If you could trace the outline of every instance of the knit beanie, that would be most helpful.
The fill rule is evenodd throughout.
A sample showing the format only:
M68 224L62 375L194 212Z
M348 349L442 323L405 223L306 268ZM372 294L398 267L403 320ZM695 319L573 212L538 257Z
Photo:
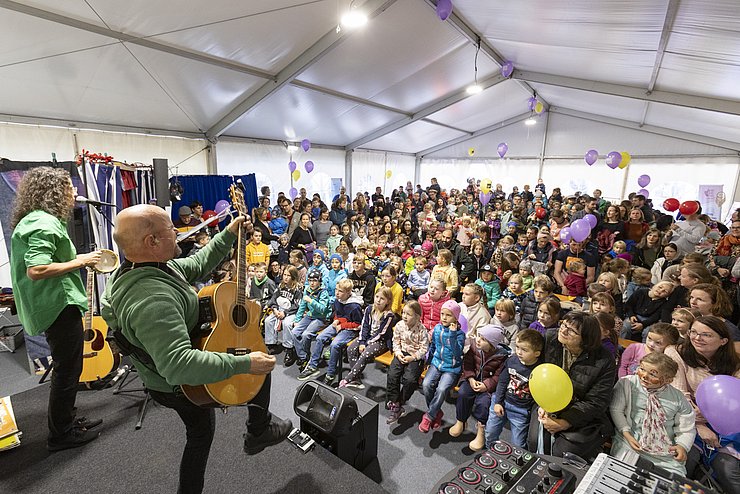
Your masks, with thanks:
M489 324L478 329L478 335L486 340L494 347L496 347L502 343L504 339L503 334L503 329L501 325L495 324Z
M334 253L336 254L332 254L329 259L330 263L335 259L336 259L340 262L340 266L343 262L343 260L340 254Z
M426 240L422 243L422 249L428 253L433 251L433 245L430 241Z
M441 310L449 310L453 315L456 321L459 321L460 315L461 310L459 305L456 301L452 300L447 300L442 306Z
M323 263L324 260L325 262L325 255L322 249L315 249L313 252L313 256L319 255Z

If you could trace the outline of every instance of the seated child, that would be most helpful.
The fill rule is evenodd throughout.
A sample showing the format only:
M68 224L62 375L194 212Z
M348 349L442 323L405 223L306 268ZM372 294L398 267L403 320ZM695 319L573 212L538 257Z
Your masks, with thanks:
M614 311L613 313L621 318L624 313L623 295L619 283L617 275L610 272L602 272L598 277L596 282L605 287L608 293L610 293L613 298L614 304Z
M567 269L568 273L565 278L564 282L568 295L571 296L577 297L586 295L586 271L587 269L586 264L580 261L574 261L569 264Z
M678 330L680 337L685 339L688 338L688 332L696 318L701 315L697 309L689 308L677 308L672 312L671 319L671 324Z
M608 256L612 258L617 258L621 254L627 253L627 247L626 242L620 240L613 242L612 249L608 252Z
M293 266L287 266L283 273L281 282L267 305L273 311L264 320L265 335L264 341L271 355L279 354L283 350L292 348L292 339L288 335L293 327L295 315L298 309L303 288L298 284L298 272ZM285 358L285 366L288 367L294 363L287 356L293 352L287 352ZM278 339L283 340L280 345Z
M398 319L392 310L392 289L382 286L376 291L373 305L366 308L363 317L360 336L348 347L348 355L351 369L347 376L339 383L339 387L353 387L359 389L365 389L360 376L369 361L385 352L392 347L393 327Z
M295 250L290 251L289 264L293 266L298 270L299 276L299 281L302 285L306 282L307 278L307 268L304 252L298 249L293 249Z
M339 226L333 224L330 228L330 233L326 240L326 246L328 250L329 255L336 254L339 243L342 238L340 231Z
M559 326L561 309L561 305L559 299L551 296L540 303L537 309L537 320L530 324L529 329L533 329L539 332L544 337L549 329L555 329Z
M390 265L395 269L396 273L396 281L401 288L404 295L408 285L408 278L403 269L403 262L400 256L392 255L390 259L389 267Z
M265 262L259 262L250 266L254 266L255 274L250 284L248 298L254 300L259 303L263 310L266 310L269 302L276 289L274 282L269 278L267 276L267 266Z
M643 329L659 321L661 318L664 307L668 302L668 299L674 288L673 282L662 281L651 288L641 287L634 292L625 305L625 318L621 335L622 338L637 341L642 341L642 335Z
M418 300L422 309L422 316L421 320L423 325L427 328L431 337L434 327L440 322L442 306L451 298L446 290L446 285L444 281L436 280L431 280L428 292L420 296Z
M322 276L322 281L328 274L329 270L325 262L325 252L320 248L318 248L313 251L312 257L313 264L307 268L307 274L315 270L320 272ZM308 280L307 278L304 285L308 285Z
M615 314L615 305L613 297L608 292L603 292L592 295L591 299L590 312L594 314L601 312L607 313L613 316L614 320L614 333L617 338L621 331L623 326L623 320Z
M334 302L336 286L339 281L348 277L348 273L343 266L343 260L341 255L335 253L330 256L330 267L323 279L324 285L329 295L330 304Z
M458 289L458 274L456 268L451 264L453 256L451 252L447 249L439 249L437 256L437 265L432 269L431 276L431 280L441 280L446 282L447 290L452 296Z
M461 314L467 321L467 331L466 352L470 345L471 341L476 338L478 329L490 323L491 317L487 309L485 301L485 295L482 287L474 283L469 283L463 288L462 297L462 303L460 304Z
M545 341L543 336L535 330L526 329L518 333L515 345L515 354L508 358L501 373L491 404L485 430L485 447L490 447L498 440L506 422L510 424L513 445L526 449L529 425L534 401L529 390L529 378L532 371L539 364Z
M631 271L631 275L629 280L627 283L623 299L625 303L637 289L641 287L646 287L648 288L652 286L652 275L649 269L639 267L634 267Z
M620 378L636 373L640 360L646 355L654 352L661 353L669 346L678 344L681 337L676 327L669 323L658 322L648 327L648 335L645 343L633 343L628 346L622 354L620 363L618 369L618 377Z
M431 361L422 384L428 410L423 415L419 428L422 433L426 433L441 426L443 415L441 407L447 396L448 391L457 384L462 368L462 362L465 339L465 334L459 327L460 306L453 300L447 300L441 308L440 322L434 328L430 341L429 352L431 356Z
M485 293L487 302L487 307L491 315L494 314L496 302L501 298L501 290L499 282L496 278L492 268L489 264L485 264L479 271L479 278L474 282L482 287Z
M695 425L695 412L683 393L670 384L678 372L678 364L665 354L657 352L651 352L641 359L636 375L629 375L618 380L614 392L610 407L610 412L616 430L610 455L634 464L638 454L657 466L686 477L686 466L687 454L693 444L696 432Z
M485 428L488 418L491 398L491 394L496 388L501 371L508 356L508 352L498 347L503 340L503 327L488 324L480 328L477 335L471 343L470 349L463 358L462 371L456 407L456 422L449 430L449 434L453 437L458 437L465 429L468 418L472 415L477 421L476 436L469 444L469 448L475 452L485 447Z
M533 288L533 282L534 278L532 265L531 261L527 260L522 260L519 265L519 273L522 277L522 289L526 292Z
M594 315L599 323L601 334L601 344L612 355L616 363L618 356L618 333L614 330L615 320L614 315L607 312L601 311L594 313Z
M407 285L411 292L409 298L413 299L417 299L422 295L427 292L430 280L430 272L426 269L427 265L427 259L421 255L416 261L414 268L408 276L407 281Z
M522 275L515 273L509 278L507 286L502 293L502 297L513 301L518 315L521 315L521 306L523 301L527 294L522 288L523 282Z
M491 321L491 324L499 325L503 327L503 333L504 337L503 344L507 346L511 349L514 343L515 336L519 330L519 327L516 321L516 310L514 302L512 300L505 298L501 298L496 302L494 310L494 316Z
M400 285L396 280L397 273L395 268L390 265L384 268L380 274L381 283L376 285L376 292L382 287L388 288L392 292L391 310L400 317L403 301L403 290Z
M550 278L546 275L540 275L535 278L533 285L535 287L522 298L520 310L520 316L519 325L520 329L527 329L532 322L534 322L537 316L537 309L540 303L551 296L554 290L554 285Z
M302 371L308 364L311 343L316 337L317 333L328 325L332 308L327 290L323 287L321 274L317 271L309 273L309 285L305 289L295 317L296 322L291 333L294 353Z
M386 423L390 424L398 421L405 413L403 406L410 398L418 387L419 380L425 364L425 359L429 344L429 337L428 332L421 322L422 309L417 301L410 301L405 304L402 314L402 320L395 325L393 332L393 359L387 373L387 396L390 413Z
M330 345L330 355L327 372L324 383L330 386L336 384L337 367L340 363L341 353L348 343L358 336L360 324L363 316L362 307L362 297L352 295L353 284L351 280L345 278L339 281L336 286L336 297L333 303L333 322L317 337L308 366L298 376L298 380L307 380L317 376L320 372L318 367L323 351L324 346Z

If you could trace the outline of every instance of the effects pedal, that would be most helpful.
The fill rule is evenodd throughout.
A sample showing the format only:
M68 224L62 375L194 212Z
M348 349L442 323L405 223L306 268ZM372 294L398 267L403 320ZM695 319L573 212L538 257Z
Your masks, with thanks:
M472 461L457 467L446 475L432 492L442 494L502 494L506 493L527 494L568 494L573 493L577 478L558 464L552 463L542 457L511 445L503 441L497 441L491 448L476 455Z
M315 441L307 434L303 432L298 428L294 428L292 432L288 436L288 440L295 446L304 453L306 453L312 449L315 445Z

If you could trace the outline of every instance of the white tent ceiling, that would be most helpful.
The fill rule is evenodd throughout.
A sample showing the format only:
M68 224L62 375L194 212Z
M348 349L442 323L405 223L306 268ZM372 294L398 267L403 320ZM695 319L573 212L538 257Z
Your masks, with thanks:
M370 22L361 31L336 30L340 14L348 8L349 0L252 0L248 2L177 0L111 2L100 0L39 0L19 2L0 0L0 120L18 121L31 118L78 126L111 126L151 132L210 137L230 136L292 141L310 138L313 142L350 149L365 148L423 154L448 142L459 142L506 123L519 123L527 111L527 99L535 92L555 112L638 128L740 151L740 19L736 0L574 0L567 2L504 0L454 0L454 14L444 23L436 17L434 0L356 0L370 15ZM473 82L477 39L481 40L477 80L486 88L480 95L468 96L464 88ZM500 76L500 63L510 59L516 68L510 80Z

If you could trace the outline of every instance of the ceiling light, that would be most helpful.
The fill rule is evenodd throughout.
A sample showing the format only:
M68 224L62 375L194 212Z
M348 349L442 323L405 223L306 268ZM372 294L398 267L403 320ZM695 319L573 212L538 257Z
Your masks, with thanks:
M475 83L466 88L466 92L470 95L478 94L478 93L482 92L483 88L479 85Z
M289 144L287 147L288 152L293 153L298 151L299 149L299 147L295 145Z
M360 10L355 7L352 2L350 5L349 10L342 16L341 21L341 25L347 28L356 28L364 26L368 22L368 18L366 14Z
M531 126L536 125L537 122L535 118L530 116L529 118L525 120L525 125L527 126Z
M477 62L478 56L480 49L481 44L481 40L479 37L478 40L475 56L474 69L475 69L474 76L474 83L467 87L466 90L467 94L472 95L479 94L484 89L478 84L477 75L478 69Z

